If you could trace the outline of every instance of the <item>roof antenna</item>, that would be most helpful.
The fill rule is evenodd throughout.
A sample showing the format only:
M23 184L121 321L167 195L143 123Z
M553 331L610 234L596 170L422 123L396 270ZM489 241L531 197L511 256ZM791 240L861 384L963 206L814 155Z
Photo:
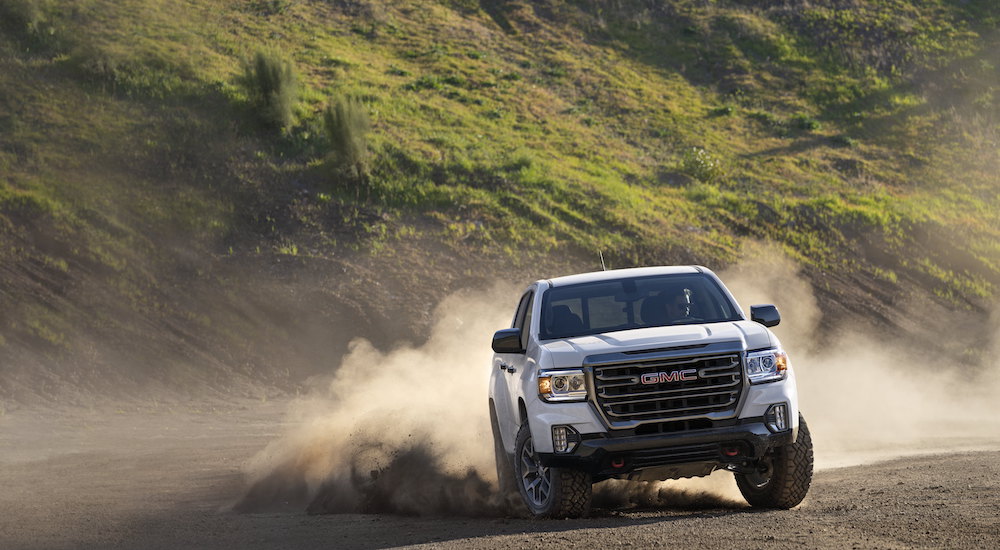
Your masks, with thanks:
M603 252L599 250L599 253L601 261L602 269L603 271L607 271L607 269L603 255Z

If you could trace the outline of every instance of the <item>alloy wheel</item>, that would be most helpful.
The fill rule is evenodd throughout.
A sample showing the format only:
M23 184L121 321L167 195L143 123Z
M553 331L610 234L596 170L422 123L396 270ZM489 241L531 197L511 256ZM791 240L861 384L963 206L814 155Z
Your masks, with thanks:
M551 492L551 472L549 468L542 465L538 456L534 451L532 440L529 438L522 448L520 459L521 463L521 481L528 497L535 507L543 507L548 500Z

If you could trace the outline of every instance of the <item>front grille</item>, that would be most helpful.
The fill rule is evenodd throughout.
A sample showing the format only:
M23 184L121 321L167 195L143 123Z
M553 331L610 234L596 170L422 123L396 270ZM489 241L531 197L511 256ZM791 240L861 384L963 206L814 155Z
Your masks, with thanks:
M724 416L717 413L735 412L742 386L742 364L739 353L684 357L593 366L597 403L612 425L630 425L695 416ZM697 378L692 380L676 380L676 373L691 370L697 371ZM657 383L643 384L641 380L644 374L654 378L661 374L666 374Z

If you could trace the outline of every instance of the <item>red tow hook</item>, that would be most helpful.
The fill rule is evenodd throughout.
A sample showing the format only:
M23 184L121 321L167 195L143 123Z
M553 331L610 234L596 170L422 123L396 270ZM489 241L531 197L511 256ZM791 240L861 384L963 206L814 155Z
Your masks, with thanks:
M727 457L737 457L740 453L740 448L735 446L727 446L722 449L723 454Z
M611 466L616 469L624 467L625 463L625 462L624 458L620 457L618 457L611 460Z

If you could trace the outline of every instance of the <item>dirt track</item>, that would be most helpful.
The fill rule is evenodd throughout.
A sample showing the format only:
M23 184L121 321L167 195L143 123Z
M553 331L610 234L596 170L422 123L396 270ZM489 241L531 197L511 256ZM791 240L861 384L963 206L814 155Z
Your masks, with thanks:
M806 503L792 511L756 512L722 498L699 509L683 508L619 511L599 510L587 520L541 521L501 518L421 518L368 515L309 516L297 510L265 514L237 514L229 510L243 489L242 464L280 433L282 403L240 403L202 407L160 404L139 410L134 407L99 411L23 409L0 415L0 548L13 550L35 548L375 548L417 544L456 548L576 547L798 548L1000 548L1000 443L1000 439L975 444L992 450L918 456L873 464L818 471Z

